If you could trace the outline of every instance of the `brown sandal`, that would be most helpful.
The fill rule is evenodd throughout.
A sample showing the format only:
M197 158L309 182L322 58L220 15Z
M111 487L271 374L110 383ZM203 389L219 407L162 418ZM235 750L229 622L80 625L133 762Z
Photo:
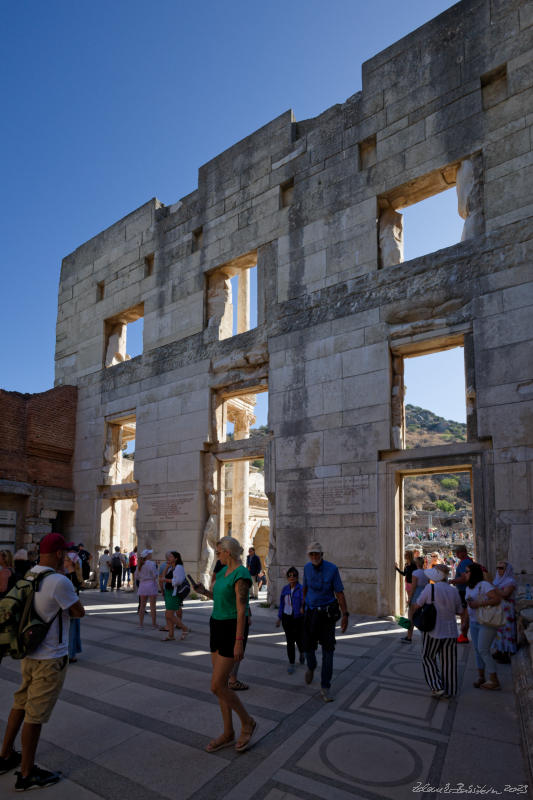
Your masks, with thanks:
M164 642L169 641L175 641L175 636L169 637L168 636L161 640L162 641Z
M213 753L225 748L233 746L234 742L234 733L229 739L224 737L223 735L213 740L206 746L205 750L209 753Z

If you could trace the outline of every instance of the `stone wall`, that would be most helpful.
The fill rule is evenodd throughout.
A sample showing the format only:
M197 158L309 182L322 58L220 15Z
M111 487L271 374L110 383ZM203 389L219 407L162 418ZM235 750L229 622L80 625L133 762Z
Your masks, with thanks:
M264 456L270 512L270 577L274 597L287 566L304 564L307 541L319 538L329 559L339 563L351 605L361 611L389 613L398 605L400 586L391 567L401 550L400 489L402 475L410 471L463 468L472 473L477 552L490 567L496 557L508 556L517 569L531 570L533 379L531 372L531 323L533 292L531 262L533 157L531 153L533 16L530 3L465 0L363 64L363 90L313 119L297 122L289 110L198 169L198 189L169 207L153 199L63 259L57 325L56 384L75 383L79 391L75 463L76 531L85 542L99 543L103 500L128 491L138 498L137 529L140 544L153 543L157 555L177 545L189 571L203 570L210 560L223 506L220 466L230 460ZM453 346L464 346L468 442L407 452L403 447L403 357ZM458 211L466 222L461 243L403 263L402 208L458 184ZM102 471L107 425L133 414L137 423L134 485L103 489ZM268 388L270 436L229 442L223 430L226 398ZM257 328L230 336L230 277L245 274L254 263L257 267ZM144 316L143 355L127 360L127 323Z

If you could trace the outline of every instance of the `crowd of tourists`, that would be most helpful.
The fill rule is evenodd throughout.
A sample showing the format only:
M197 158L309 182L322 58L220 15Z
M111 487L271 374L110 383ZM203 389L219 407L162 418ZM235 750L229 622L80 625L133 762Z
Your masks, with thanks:
M453 570L436 551L425 557L414 549L406 551L404 568L394 567L404 576L410 626L402 643L413 642L413 623L423 631L422 658L423 674L434 698L451 697L457 693L457 644L472 641L478 672L474 687L492 691L500 689L496 662L508 660L516 650L516 626L514 608L515 581L512 567L506 560L497 562L497 574L491 583L486 569L470 557L464 545L457 547ZM56 784L62 775L35 766L35 757L42 724L48 721L61 690L68 664L76 661L81 648L81 618L85 613L78 596L83 584L84 559L79 549L54 532L41 539L39 564L30 566L29 575L40 578L39 591L34 594L34 608L46 623L46 635L41 643L21 660L22 684L15 694L0 754L0 774L19 768L15 788L20 791ZM206 745L208 754L231 747L240 754L250 749L259 726L242 701L238 691L249 688L237 678L238 668L244 657L251 623L250 597L258 596L254 584L259 584L262 568L252 547L243 566L243 549L237 540L227 535L216 544L217 559L208 587L189 578L196 592L213 600L209 631L209 641L212 665L211 688L219 703L222 731ZM347 630L349 615L338 566L325 560L321 543L314 541L307 547L308 557L300 584L298 570L291 566L286 573L287 581L280 593L276 625L284 628L289 675L295 672L297 649L300 663L305 664L304 682L311 685L317 665L317 648L321 646L320 696L326 704L333 700L331 693L336 625L340 621L341 633ZM143 629L148 605L153 629L157 629L156 598L161 591L165 604L164 642L174 641L176 628L183 640L191 630L183 622L183 587L189 585L179 551L167 551L165 561L158 569L150 547L126 555L115 548L118 559L100 560L100 569L116 575L115 584L117 591L125 577L134 583L138 597L139 629ZM0 578L5 571L5 592L13 569L7 550L0 553ZM22 726L22 753L14 749L15 739ZM234 717L240 722L240 730L235 732ZM457 629L457 616L461 621L461 633Z
M408 630L401 643L412 644L415 625L423 631L422 658L425 679L434 697L453 697L457 691L457 644L473 644L478 674L473 687L493 691L501 689L496 663L508 663L517 649L515 601L516 583L512 566L508 561L498 560L495 575L491 582L487 569L470 557L464 544L456 547L452 569L437 551L424 558L418 549L405 550L403 570L395 563L395 569L404 576L408 613ZM460 633L457 629L457 617L460 617Z

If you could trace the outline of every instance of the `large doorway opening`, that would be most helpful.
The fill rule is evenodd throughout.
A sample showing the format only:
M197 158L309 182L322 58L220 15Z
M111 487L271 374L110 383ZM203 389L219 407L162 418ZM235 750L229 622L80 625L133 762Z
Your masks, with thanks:
M403 550L417 551L426 561L429 568L432 555L437 555L439 563L445 563L453 569L455 564L455 548L461 545L466 546L470 555L475 556L475 545L471 471L467 469L450 472L444 470L408 474L403 476L402 496L403 502L402 530L403 534Z

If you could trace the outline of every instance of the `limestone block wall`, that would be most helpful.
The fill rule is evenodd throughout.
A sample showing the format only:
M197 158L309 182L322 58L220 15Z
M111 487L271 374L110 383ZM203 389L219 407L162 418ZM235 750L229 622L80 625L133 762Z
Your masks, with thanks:
M398 606L399 586L391 566L401 552L400 483L406 471L464 467L472 472L477 551L490 566L496 557L509 556L517 568L532 571L532 407L531 132L533 117L533 15L526 1L465 0L363 64L363 90L315 118L297 122L289 110L198 169L198 189L169 207L152 200L76 250L63 261L59 298L56 381L79 386L78 421L74 473L77 529L84 540L99 543L102 516L113 496L138 496L137 529L140 543L152 543L158 556L171 546L183 552L188 569L208 569L224 500L219 468L229 460L265 455L266 491L270 504L270 571L272 596L276 596L287 566L304 564L307 541L319 538L328 558L339 563L352 608L388 614ZM464 346L468 442L407 452L402 445L402 358L458 344ZM401 209L459 183L463 242L404 263ZM269 437L226 443L222 423L225 398L259 389L269 390ZM134 483L111 489L102 480L107 426L129 415L137 424ZM229 336L228 279L257 264L257 328ZM143 355L104 368L111 335L119 342L125 324L142 314L144 321Z

